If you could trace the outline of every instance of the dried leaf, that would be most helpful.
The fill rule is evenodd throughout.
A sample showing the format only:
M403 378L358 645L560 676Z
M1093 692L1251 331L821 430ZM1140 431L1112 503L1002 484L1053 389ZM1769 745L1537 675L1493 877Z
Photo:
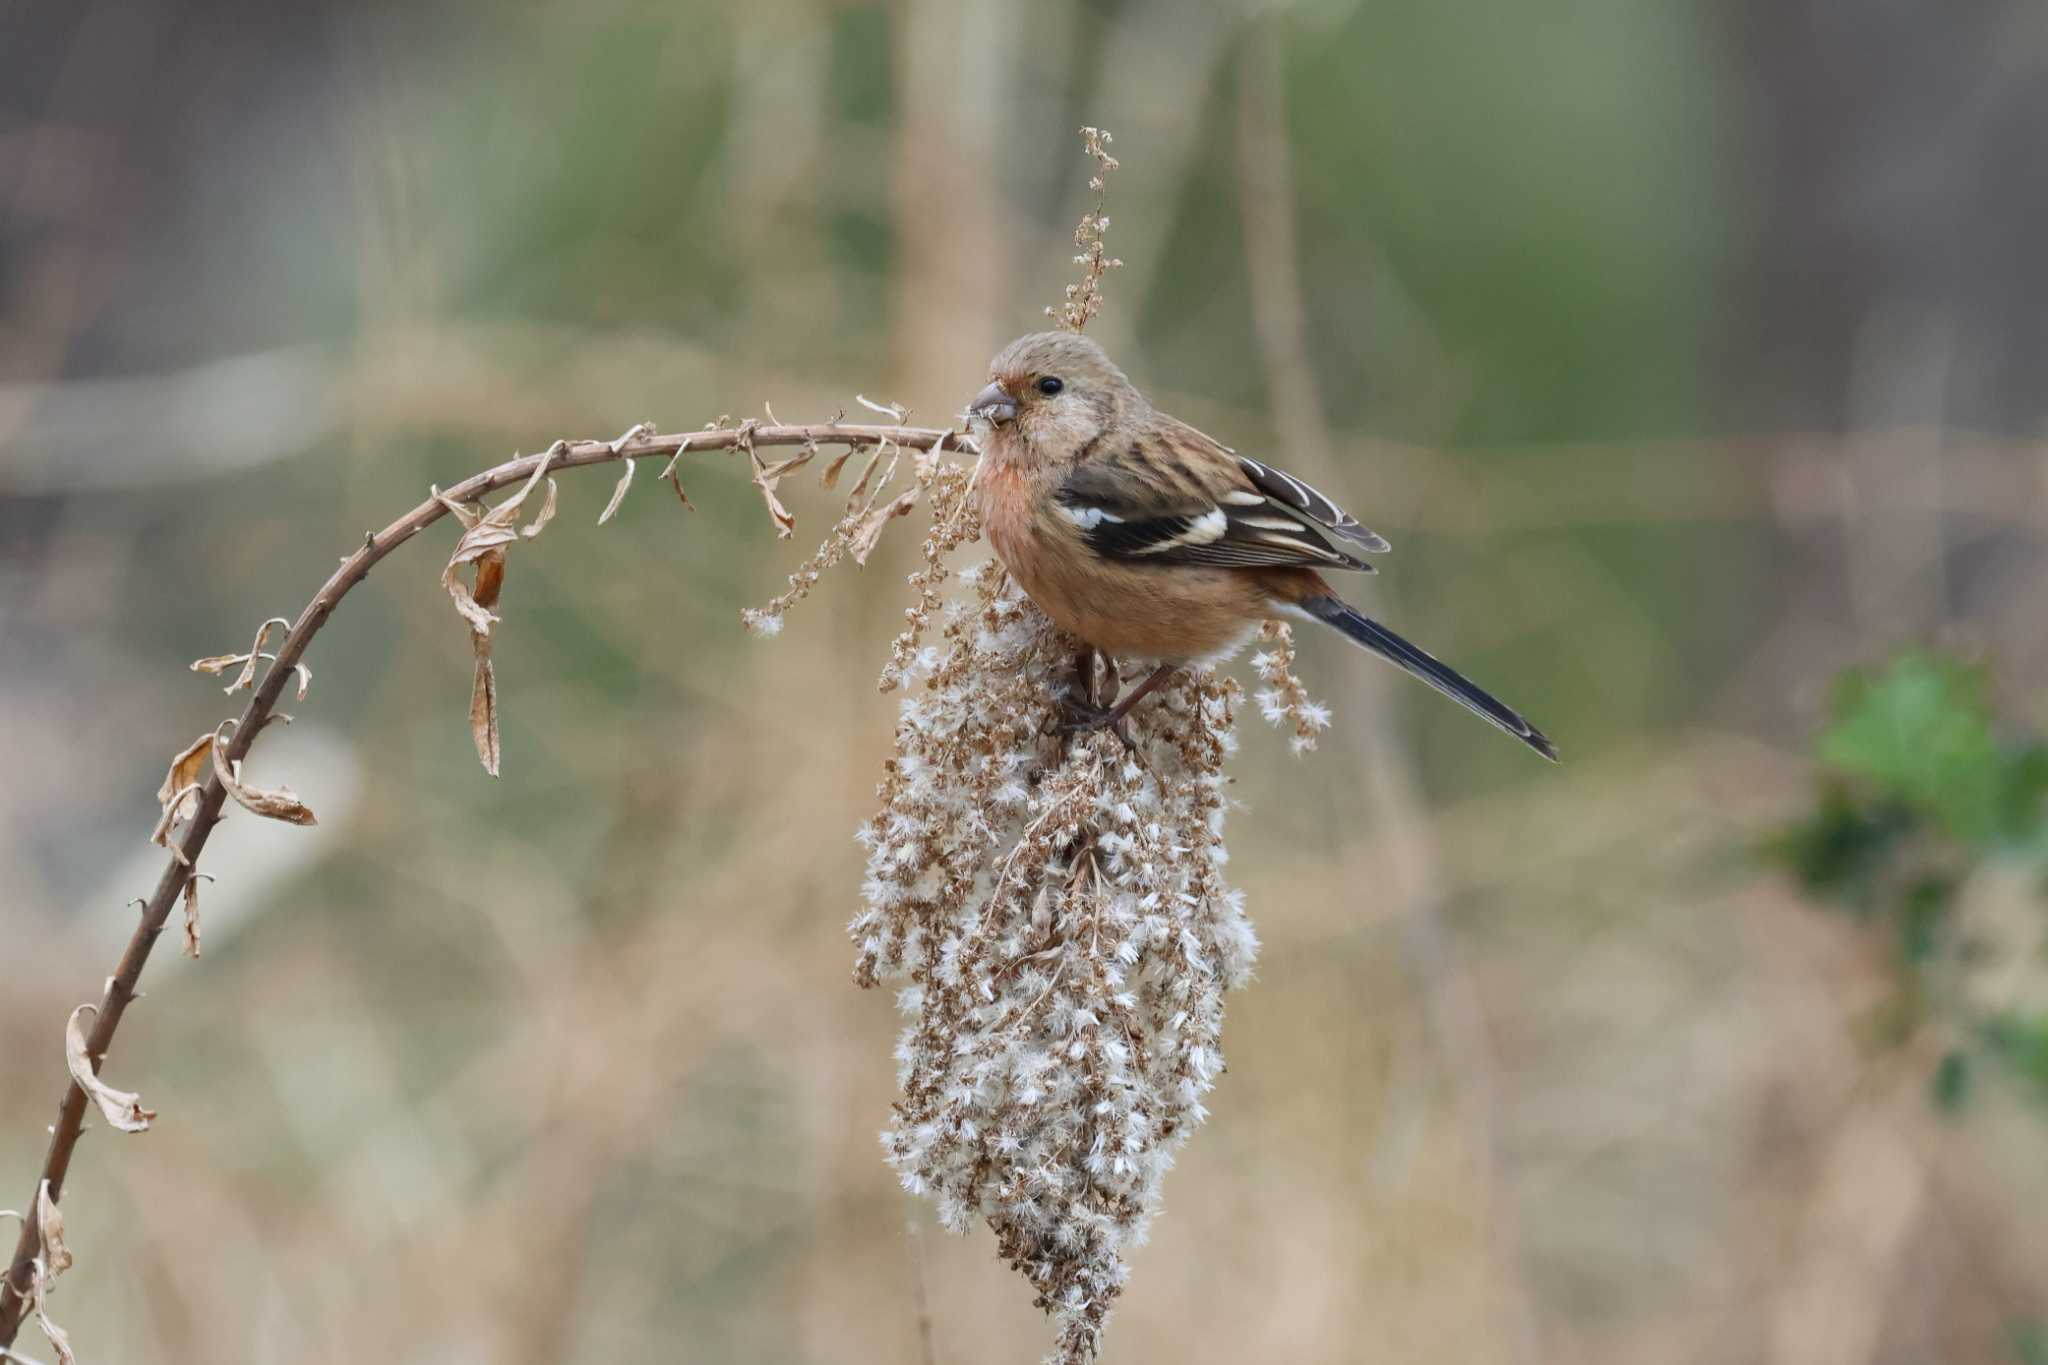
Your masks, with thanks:
M656 427L652 422L643 421L634 424L607 444L615 455L623 453L626 446L638 439L651 438L656 435Z
M120 1131L134 1133L147 1130L157 1113L143 1108L138 1094L116 1090L102 1081L93 1069L87 1050L87 1040L79 1018L88 1011L97 1013L97 1006L83 1003L72 1012L66 1026L66 1060L72 1078L96 1103L109 1124Z
M170 828L178 822L189 819L196 813L199 804L198 787L203 781L215 739L213 732L202 735L172 759L167 774L157 794L163 816L159 823L159 833L167 837ZM165 838L152 835L154 842L163 843Z
M34 1207L42 1258L52 1278L66 1271L75 1263L65 1241L63 1218L54 1199L50 1195L49 1180L40 1181Z
M261 624L241 671L231 683L222 690L229 695L253 685L256 663L263 653L268 634L274 625L290 630L290 623L282 618L271 618Z
M241 775L243 764L238 760L230 767L223 762L224 745L217 740L212 749L213 772L229 794L244 808L260 816L302 826L309 826L317 823L314 815L287 786L272 790L257 788L244 782Z
M486 771L494 777L499 776L500 758L500 740L497 713L494 668L488 653L488 637L477 637L479 642L469 714L473 739L480 760Z
M863 395L856 394L856 401L873 412L890 417L894 423L901 425L908 416L908 409L894 403L878 403L868 399Z
M818 454L816 445L807 445L797 455L772 464L761 470L761 476L778 481L788 473L807 464Z
M830 462L821 474L821 487L827 490L835 488L842 470L855 451L855 447L849 446Z
M476 561L475 582L471 596L478 607L487 611L496 607L501 597L506 569L506 557L501 549L484 554ZM475 632L487 637L490 632L486 630Z
M172 798L167 802L159 820L150 835L150 842L168 849L179 862L189 866L190 860L181 848L170 843L170 837L178 818L176 811L189 800L197 800L203 784L194 783L173 794Z
M551 478L547 480L547 492L541 511L531 524L521 529L521 536L529 540L537 537L555 516L557 505L558 486L555 480Z
M250 656L243 654L233 654L207 657L192 662L190 666L191 671L215 675L219 674L230 668L238 667L247 662Z
M859 479L849 493L848 506L859 500L867 490L870 481L884 454L888 452L889 444L886 440L874 448L865 466Z
M299 663L294 665L299 678L296 698L299 702L305 700L312 681L312 673L309 666Z
M890 520L906 515L914 508L918 500L918 491L914 489L906 492L891 502L868 513L852 534L849 540L852 555L857 565L863 566L878 542L881 532Z
M200 878L210 881L215 880L210 875L196 872L188 876L183 891L184 920L183 924L184 938L183 948L187 956L197 960L201 954L201 936L197 886Z
M481 511L458 502L444 494L436 486L430 485L430 493L467 531L477 526L481 519Z
M781 477L787 470L808 460L808 454L770 466L764 464L749 444L748 451L753 470L752 481L761 492L770 515L777 529L778 538L788 538L793 532L795 520L778 498L776 490Z
M661 477L671 483L679 499L685 508L694 511L694 506L690 502L680 481L677 470L681 455L690 449L690 438L686 435L680 442L676 451L670 458L664 467Z
M615 486L606 506L598 519L598 525L603 526L615 515L632 483L637 465L637 460L625 459L623 471Z
M70 1345L68 1333L57 1325L47 1312L47 1295L55 1276L47 1271L39 1256L36 1260L31 1281L32 1291L31 1297L39 1329L56 1355L59 1365L76 1365L76 1357Z
M518 511L543 477L556 450L552 448L542 454L526 484L516 494L479 515L465 509L436 490L435 495L466 527L444 570L442 581L457 609L474 631L487 634L498 619L489 609L497 600L482 593L485 572L480 563L495 554L502 570L502 547L516 540L521 534L516 526ZM549 479L550 493L539 515L524 533L530 537L537 534L554 515L555 484ZM468 563L477 563L478 588L474 591L460 581L459 568Z

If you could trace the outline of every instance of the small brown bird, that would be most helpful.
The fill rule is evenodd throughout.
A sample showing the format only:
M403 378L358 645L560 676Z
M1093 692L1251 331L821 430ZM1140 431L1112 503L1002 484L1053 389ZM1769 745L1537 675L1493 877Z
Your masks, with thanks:
M1194 428L1154 409L1095 342L1075 333L1049 332L1022 336L994 356L989 383L969 406L969 420L989 424L979 482L981 516L998 556L1026 593L1054 622L1105 655L1159 660L1159 668L1113 707L1089 714L1079 730L1118 725L1133 706L1183 665L1230 652L1267 618L1287 616L1320 621L1415 676L1555 762L1558 751L1531 723L1468 679L1343 602L1318 570L1374 571L1359 554L1386 552L1389 543L1297 478L1226 448Z

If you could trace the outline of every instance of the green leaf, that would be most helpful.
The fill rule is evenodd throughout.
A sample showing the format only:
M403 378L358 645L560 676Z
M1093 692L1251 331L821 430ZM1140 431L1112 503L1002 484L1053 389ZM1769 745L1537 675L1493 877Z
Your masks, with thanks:
M1875 676L1857 671L1844 677L1837 692L1834 721L1819 738L1820 759L1844 774L1864 779L1938 820L1954 835L1981 843L2025 833L2039 823L2039 797L2048 784L2048 758L2036 747L2008 756L1995 739L1982 670L1952 659L1916 651L1901 657Z
M1771 843L1769 852L1791 869L1806 891L1844 902L1862 912L1872 911L1879 879L1893 850L1920 824L1918 816L1895 801L1861 803L1838 781L1824 787L1813 815L1784 829Z

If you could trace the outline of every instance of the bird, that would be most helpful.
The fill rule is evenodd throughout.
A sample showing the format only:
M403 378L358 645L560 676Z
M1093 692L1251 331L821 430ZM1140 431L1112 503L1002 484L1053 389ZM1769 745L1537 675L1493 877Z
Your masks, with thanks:
M1122 729L1129 711L1180 669L1230 655L1268 619L1291 618L1324 624L1433 688L1554 763L1557 747L1527 719L1463 675L1342 600L1324 574L1375 571L1363 555L1387 552L1389 543L1298 477L1226 447L1194 427L1156 409L1092 338L1059 330L1023 335L993 356L988 381L964 414L982 450L975 491L984 530L1003 566L1034 604L1058 626L1108 658L1153 660L1154 671L1110 707L1071 703L1083 716L1069 730Z

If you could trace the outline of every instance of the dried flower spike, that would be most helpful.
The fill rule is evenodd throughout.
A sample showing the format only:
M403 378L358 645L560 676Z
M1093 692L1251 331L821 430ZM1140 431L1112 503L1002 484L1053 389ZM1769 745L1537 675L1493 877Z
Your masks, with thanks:
M932 652L923 687L905 699L876 814L860 831L869 856L862 908L849 925L859 983L896 982L906 1024L897 1048L902 1094L882 1143L905 1188L935 1198L942 1223L961 1231L982 1218L1060 1329L1056 1361L1069 1365L1096 1360L1107 1315L1128 1274L1123 1250L1143 1238L1174 1151L1206 1116L1203 1100L1221 1071L1222 992L1248 980L1258 945L1238 894L1223 881L1224 760L1233 750L1237 684L1208 670L1181 674L1131 719L1135 754L1106 732L1067 744L1056 730L1079 643L1060 634L991 564L962 573L973 599L946 603L945 646Z
M1064 303L1044 310L1062 328L1078 333L1098 314L1102 306L1101 281L1109 270L1122 266L1122 260L1106 256L1102 238L1110 223L1105 213L1107 179L1120 165L1107 151L1113 137L1106 130L1084 126L1080 131L1087 154L1096 164L1088 185L1096 196L1093 206L1080 218L1074 233L1074 243L1080 250L1073 260L1084 269L1080 282L1066 286Z

